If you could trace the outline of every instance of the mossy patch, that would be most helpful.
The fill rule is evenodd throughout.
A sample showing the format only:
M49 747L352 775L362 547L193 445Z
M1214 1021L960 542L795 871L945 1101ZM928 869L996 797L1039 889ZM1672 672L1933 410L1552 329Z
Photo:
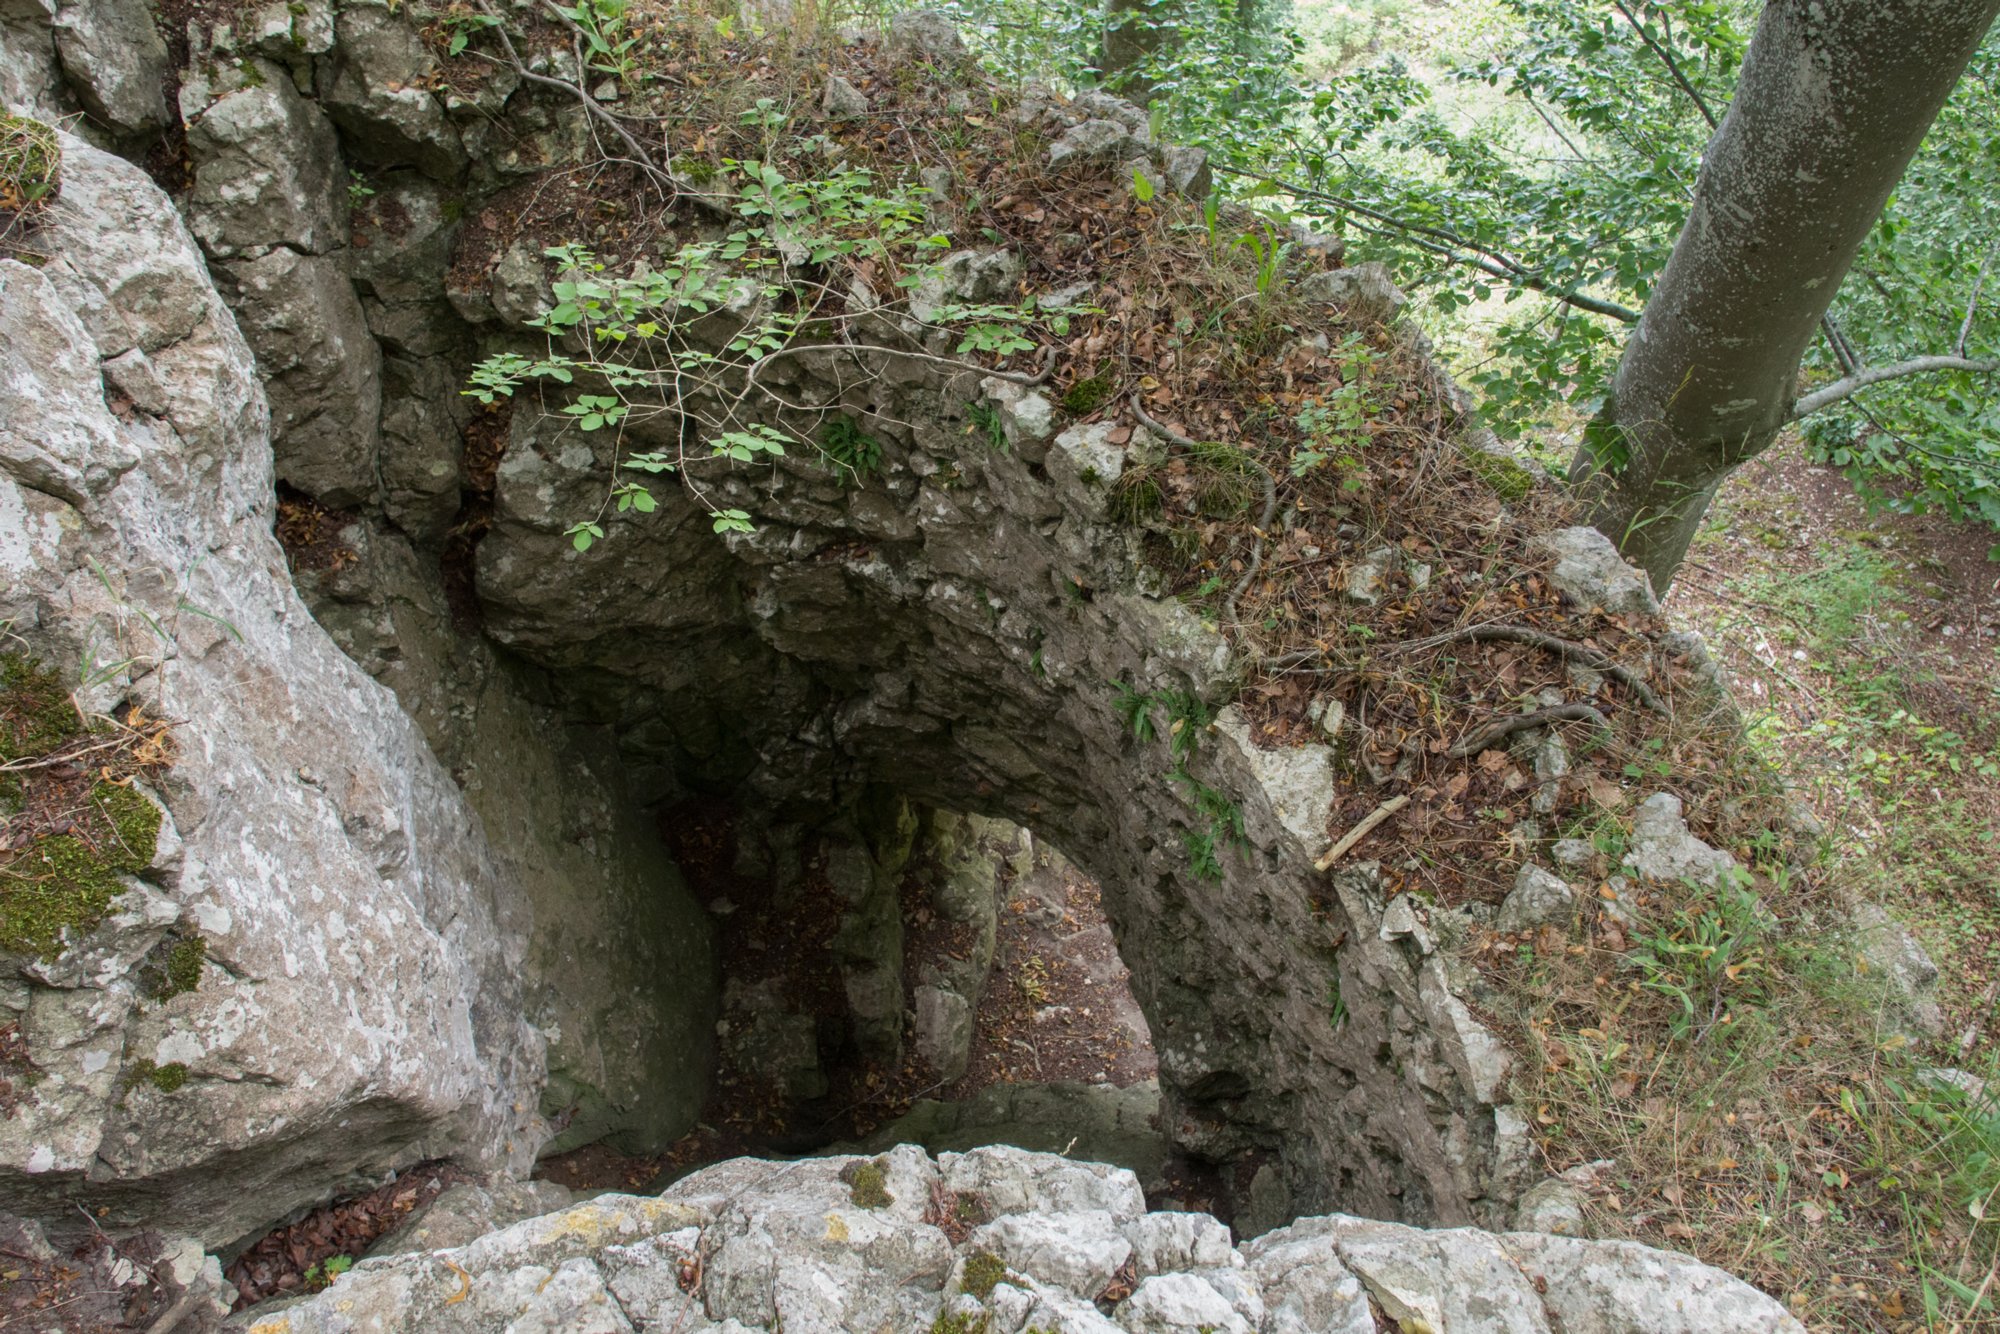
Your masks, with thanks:
M1104 374L1096 374L1075 381L1062 395L1061 404L1066 411L1074 415L1085 415L1102 406L1111 396L1114 386L1111 378Z
M991 1327L991 1317L984 1312L966 1313L940 1312L929 1328L929 1334L987 1334Z
M160 1065L147 1058L141 1058L127 1067L123 1081L124 1086L128 1089L142 1082L150 1083L162 1093L172 1094L186 1085L189 1071L183 1062L174 1062Z
M206 960L206 940L199 936L184 936L170 932L149 954L139 970L139 981L144 992L153 999L162 1001L199 989Z
M1464 453L1470 468L1485 486L1507 503L1518 503L1532 492L1536 484L1535 474L1520 462L1504 453L1495 450L1467 447Z
M146 869L155 855L163 813L130 780L170 764L166 726L129 709L122 720L84 721L56 673L20 653L0 654L0 763L28 763L0 778L0 892L0 952L54 958L68 934L81 935L95 927L126 887L125 878ZM178 972L199 977L200 956L180 960Z
M65 932L84 934L101 922L113 899L124 891L123 877L144 869L154 858L162 813L151 801L130 786L98 781L90 790L89 809L79 813L79 823L88 826L87 832L39 837L0 866L0 951L51 958L60 953Z
M879 1159L851 1164L842 1171L842 1179L850 1186L850 1197L853 1204L862 1208L881 1208L894 1203L893 1197L886 1188L886 1172Z
M980 1251L968 1257L964 1264L961 1283L962 1291L984 1300L990 1295L994 1287L1006 1277L1006 1265L992 1252Z

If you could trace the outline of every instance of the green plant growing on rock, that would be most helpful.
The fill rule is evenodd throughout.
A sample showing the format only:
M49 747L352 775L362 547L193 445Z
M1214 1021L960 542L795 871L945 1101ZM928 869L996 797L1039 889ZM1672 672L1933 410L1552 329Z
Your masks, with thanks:
M530 385L577 386L576 396L556 413L582 434L614 436L611 480L596 512L574 521L565 533L580 552L606 537L608 515L657 509L649 479L673 473L719 533L750 531L750 515L714 496L705 479L715 468L775 463L798 449L808 428L782 424L788 408L760 377L781 358L814 355L837 375L851 363L865 377L882 361L903 357L994 373L992 366L855 340L846 311L846 282L862 266L900 271L899 288L922 288L934 271L922 257L949 242L925 229L921 189L883 183L867 168L836 169L794 179L771 160L723 159L716 199L728 200L729 229L719 237L687 242L656 265L638 264L621 273L587 246L566 243L544 250L557 269L551 309L527 323L547 339L544 353L498 352L475 366L464 394L489 405ZM928 311L928 327L958 332L958 354L1003 357L1035 347L1037 329L1067 318L1067 308L945 303ZM850 421L825 427L817 448L835 469L854 481L880 467L880 444ZM637 447L638 439L669 434L671 448ZM694 430L661 430L654 423L685 417Z
M831 419L822 430L819 445L824 458L844 483L858 483L879 471L882 455L881 441L863 431L854 418L842 416Z
M840 1174L849 1187L851 1202L857 1207L870 1209L883 1208L895 1201L886 1187L887 1175L880 1159L850 1163Z
M983 434L989 448L998 453L1005 453L1009 450L1001 415L995 407L982 401L975 401L967 404L967 414L972 430Z
M0 111L0 246L14 241L16 232L30 227L60 194L61 148L54 129L39 120Z
M305 1270L303 1280L306 1290L313 1292L323 1291L351 1269L355 1262L352 1256L340 1254L317 1261Z

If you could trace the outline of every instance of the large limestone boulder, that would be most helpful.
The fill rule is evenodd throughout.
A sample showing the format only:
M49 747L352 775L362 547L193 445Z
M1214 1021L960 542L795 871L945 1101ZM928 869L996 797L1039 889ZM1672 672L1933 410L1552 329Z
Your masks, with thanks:
M117 648L77 702L101 712L124 700L179 722L176 760L157 787L161 830L150 862L94 930L87 921L41 957L0 958L0 1022L15 1025L36 1074L0 1127L0 1189L13 1205L61 1223L82 1205L106 1225L175 1226L217 1247L340 1186L422 1158L448 1154L484 1168L521 1167L543 1137L535 1115L544 1039L521 1017L526 920L517 885L497 868L477 820L393 697L343 655L298 602L270 527L273 485L265 403L250 352L170 203L136 167L65 136L64 199L36 244L49 256L40 268L0 260L0 612L12 650L69 673ZM169 935L201 945L187 990L164 997L142 979L141 959Z
M410 1330L560 1329L578 1331L962 1330L1017 1334L1030 1330L1266 1334L1374 1334L1378 1309L1400 1328L1443 1334L1804 1334L1776 1300L1696 1260L1627 1243L1465 1229L1430 1231L1342 1216L1307 1219L1238 1248L1223 1225L1204 1214L1147 1212L1132 1174L1055 1155L1000 1148L931 1157L904 1145L875 1158L839 1157L788 1163L738 1159L697 1172L654 1199L612 1194L445 1249L365 1260L323 1293L274 1315L245 1311L229 1327L306 1334Z

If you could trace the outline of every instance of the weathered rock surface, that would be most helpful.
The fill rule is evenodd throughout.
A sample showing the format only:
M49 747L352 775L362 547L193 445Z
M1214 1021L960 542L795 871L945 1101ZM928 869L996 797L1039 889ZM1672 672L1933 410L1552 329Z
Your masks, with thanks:
M1374 1334L1378 1309L1403 1328L1460 1334L1803 1334L1777 1301L1691 1258L1634 1245L1527 1233L1433 1232L1342 1216L1305 1219L1239 1248L1206 1214L1147 1213L1130 1173L1006 1147L930 1158L907 1145L877 1157L777 1163L738 1158L687 1177L656 1199L608 1195L441 1250L366 1259L318 1297L235 1316L229 1327L269 1334L345 1334L355 1330L794 1331L977 1329L1003 1334L1040 1330L1137 1334ZM939 1226L940 1210L989 1219L955 1245ZM1112 1287L1122 1269L1131 1285Z
M113 954L120 966L73 975L6 960L3 1002L43 1076L0 1127L0 1179L9 1198L59 1221L73 1203L106 1210L107 1225L175 1220L217 1246L349 1179L445 1152L498 1168L523 1163L542 1135L534 1117L543 1041L520 1016L526 920L519 888L498 870L475 817L394 700L338 650L299 604L270 528L272 481L264 402L249 351L168 201L135 167L65 138L64 201L41 240L51 257L41 269L0 260L0 357L0 616L33 655L70 664L107 633L125 645L131 661L83 696L94 709L128 698L178 720L178 760L159 790L175 851L135 894L164 911L111 918L106 929L202 939L208 960L196 989L152 1002L130 968L138 942ZM172 1091L145 1074L171 1065L185 1074ZM120 395L111 385L144 384L142 396Z

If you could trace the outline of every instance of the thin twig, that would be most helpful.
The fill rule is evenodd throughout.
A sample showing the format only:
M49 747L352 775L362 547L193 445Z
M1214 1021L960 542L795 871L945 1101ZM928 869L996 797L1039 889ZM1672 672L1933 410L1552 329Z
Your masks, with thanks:
M1661 60L1678 86L1691 99L1712 131L1720 123L1703 96L1686 76L1670 50L1657 43L1622 0L1614 0L1614 4L1646 46Z
M1411 798L1406 794L1400 794L1386 800L1354 826L1313 865L1316 871L1325 872L1380 824L1408 804Z
M1968 302L1968 307L1954 346L1957 355L1965 356L1968 339L1970 335L1983 286L1997 255L2000 255L2000 245L1989 251L1981 266Z
M1255 535L1250 561L1244 573L1224 600L1224 610L1227 622L1234 625L1238 619L1237 602L1252 583L1262 566L1267 532L1272 527L1277 505L1275 480L1267 470L1261 470L1265 501L1259 522L1253 530Z
M1631 690L1647 708L1665 714L1670 711L1657 693L1633 670L1586 646L1526 627L1507 624L1483 624L1463 628L1402 646L1395 651L1405 653L1465 639L1513 642L1549 650L1613 678Z
M685 197L711 215L726 219L734 216L727 206L695 189L652 161L651 156L620 120L592 97L581 81L574 82L542 75L529 70L514 45L503 20L485 0L480 0L481 12L494 21L491 29L501 42L511 69L524 82L573 94L589 115L612 130L629 151L634 162L659 184L670 190L674 198ZM579 38L582 30L552 4L548 9Z
M201 1290L190 1287L179 1298L162 1316L149 1327L147 1334L168 1334L181 1323L183 1319L191 1313L201 1295Z
M1450 757L1463 758L1489 748L1496 742L1516 732L1561 721L1590 722L1608 732L1612 729L1609 720L1597 709L1587 704L1569 703L1545 708L1526 714L1505 716L1477 729L1445 752Z

